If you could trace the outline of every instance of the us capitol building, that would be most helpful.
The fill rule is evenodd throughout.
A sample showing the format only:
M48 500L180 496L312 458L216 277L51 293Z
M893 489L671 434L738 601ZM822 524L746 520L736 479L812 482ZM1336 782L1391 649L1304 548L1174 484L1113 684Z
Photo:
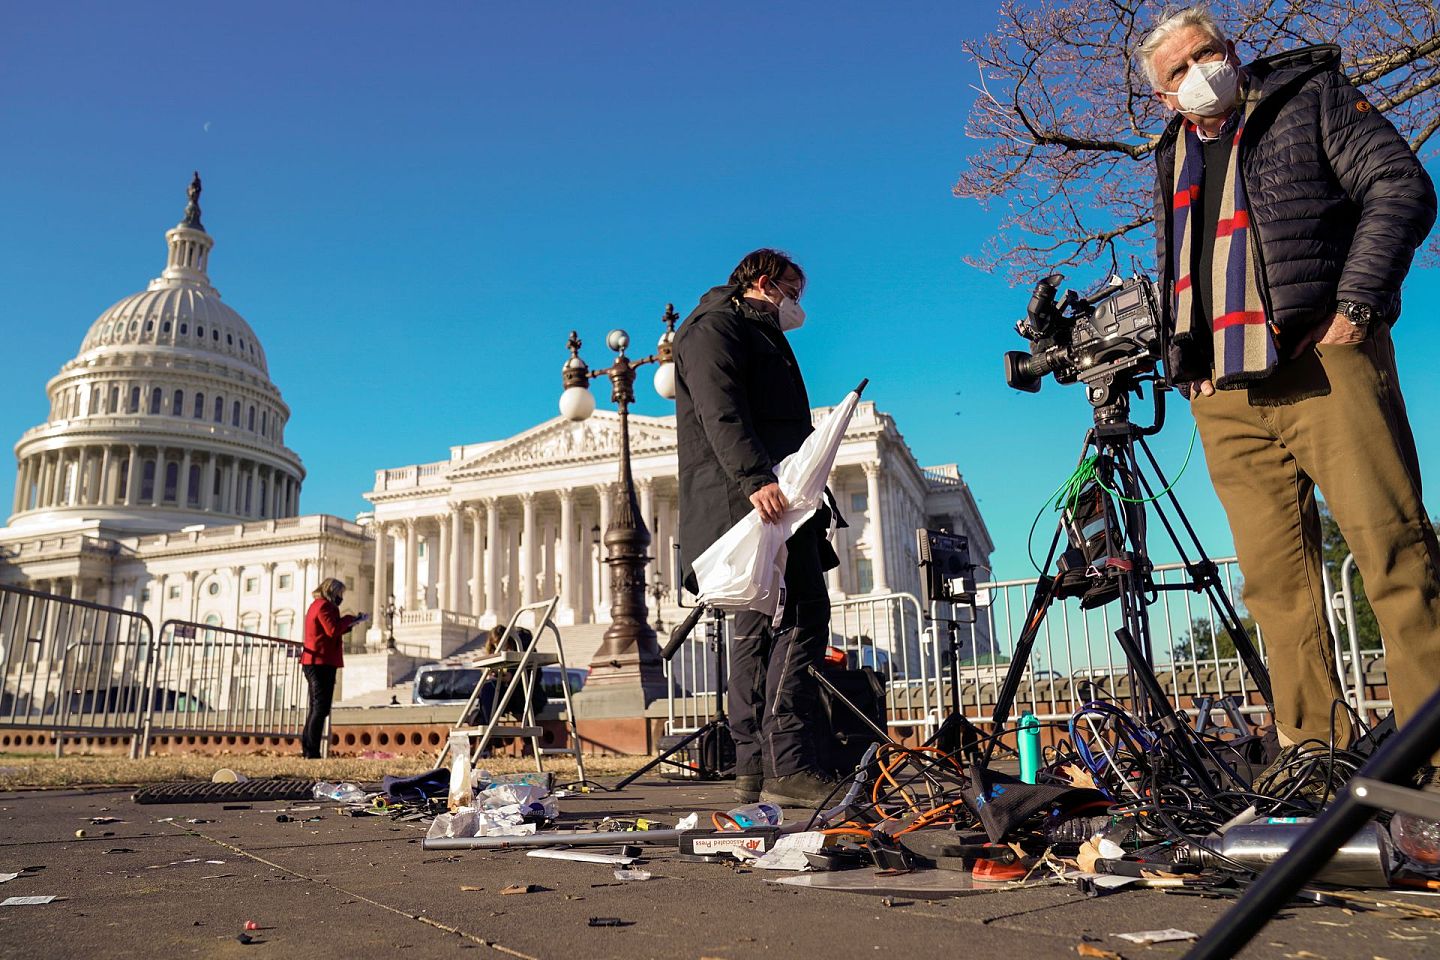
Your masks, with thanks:
M300 515L303 462L283 439L291 412L268 374L265 352L253 329L212 287L207 270L214 241L202 225L197 174L182 221L166 233L168 263L146 289L119 300L90 325L75 356L48 382L49 418L18 438L14 511L0 533L0 582L143 612L157 627L169 618L298 640L311 592L323 577L336 576L348 584L347 605L375 616L367 636L354 635L341 692L346 698L401 681L419 662L449 655L522 604L557 594L571 665L587 664L608 618L609 600L600 541L617 475L619 416L601 410L582 424L557 417L507 439L453 446L443 460L376 470L370 511L352 520L322 514ZM850 526L837 532L840 567L829 575L832 598L919 590L914 540L916 527L943 527L969 536L975 561L986 564L993 547L973 498L955 465L921 468L889 416L863 401L846 433L829 483ZM678 617L675 541L678 531L675 418L630 416L631 449L642 514L654 537L649 568L651 616ZM396 653L386 653L382 611L393 597Z

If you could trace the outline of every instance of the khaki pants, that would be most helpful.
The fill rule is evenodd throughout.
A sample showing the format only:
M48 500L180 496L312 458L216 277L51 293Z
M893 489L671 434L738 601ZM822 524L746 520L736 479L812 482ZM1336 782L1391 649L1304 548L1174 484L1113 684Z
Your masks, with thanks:
M1329 739L1332 701L1344 695L1337 680L1320 573L1321 534L1315 495L1318 486L1354 556L1386 644L1388 682L1396 719L1402 725L1440 684L1440 549L1425 512L1416 450L1396 375L1393 344L1387 328L1377 327L1361 345L1323 345L1281 365L1269 379L1249 388L1196 397L1191 404L1216 489L1229 520L1244 581L1244 602L1264 633L1273 686L1276 727L1283 740ZM1336 745L1348 744L1351 728L1343 711L1336 711Z

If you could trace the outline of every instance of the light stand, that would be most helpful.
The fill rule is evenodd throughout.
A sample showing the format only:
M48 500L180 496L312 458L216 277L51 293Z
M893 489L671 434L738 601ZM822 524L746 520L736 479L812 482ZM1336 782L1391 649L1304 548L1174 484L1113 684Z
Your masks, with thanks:
M692 771L698 779L705 779L703 766L672 760L672 756L705 737L729 737L729 724L725 709L727 683L724 636L726 613L721 607L698 604L674 630L669 641L660 653L662 660L671 661L706 611L710 611L709 644L714 654L715 684L715 707L709 720L642 767L618 782L613 789L621 790L657 766L665 764ZM733 774L733 765L716 771L715 779L729 779Z

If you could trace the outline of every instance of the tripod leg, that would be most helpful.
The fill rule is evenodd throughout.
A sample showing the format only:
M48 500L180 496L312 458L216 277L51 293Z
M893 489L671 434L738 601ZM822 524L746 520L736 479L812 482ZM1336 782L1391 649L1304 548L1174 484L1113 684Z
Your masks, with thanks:
M1047 576L1042 576L1036 586L1036 590L1026 614L1026 623L1016 643L1005 679L997 696L992 716L992 735L988 742L983 762L988 765L993 757L996 745L999 741L999 733L1007 722L1032 652L1034 643L1048 608L1054 599L1057 580ZM1061 531L1057 528L1056 538L1057 542Z
M622 790L657 766L665 763L700 773L699 767L671 760L672 756L718 726L724 725L712 719L638 770L621 780L612 789L616 791Z
M1196 586L1220 612L1222 624L1231 638L1250 678L1266 703L1274 704L1267 665L1241 622L1238 612L1220 580L1218 568L1206 552L1165 475L1142 435L1138 442L1164 493L1156 496L1142 474L1137 474L1146 496L1152 498L1156 512ZM1192 563L1184 545L1161 504L1161 495L1167 500L1185 531L1192 547L1200 559Z

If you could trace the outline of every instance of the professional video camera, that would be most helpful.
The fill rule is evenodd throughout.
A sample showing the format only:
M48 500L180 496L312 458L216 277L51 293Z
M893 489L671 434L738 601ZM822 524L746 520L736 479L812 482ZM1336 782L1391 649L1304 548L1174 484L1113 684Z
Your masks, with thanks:
M1071 289L1057 305L1056 294L1064 276L1056 273L1041 279L1034 288L1025 318L1017 322L1015 330L1031 342L1031 352L1013 351L1005 353L1005 379L1012 388L1037 393L1044 375L1053 372L1058 383L1102 381L1109 384L1125 376L1153 372L1164 358L1163 330L1154 283L1139 272L1126 281L1112 276L1096 293L1082 297Z

